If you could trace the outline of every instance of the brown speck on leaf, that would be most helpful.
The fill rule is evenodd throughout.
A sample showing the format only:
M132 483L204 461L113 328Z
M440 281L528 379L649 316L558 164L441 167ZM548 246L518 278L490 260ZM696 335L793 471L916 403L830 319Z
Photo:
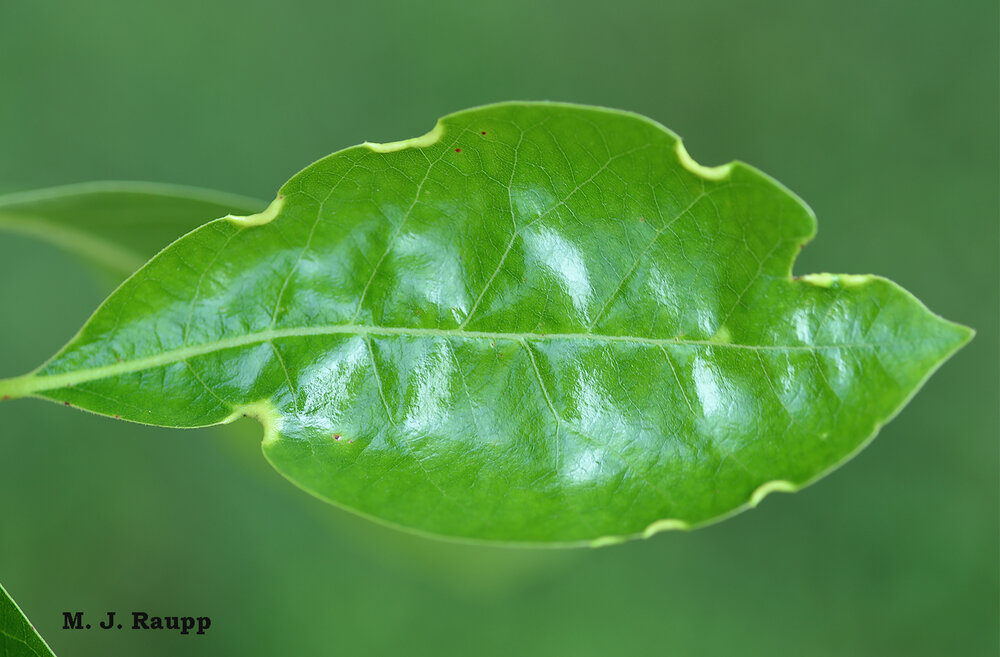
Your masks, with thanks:
M462 152L461 151L461 148L455 148L455 152L458 153Z
M64 402L63 402L65 406L71 406L72 404L70 402L66 401Z
M641 215L638 219L639 222L643 222L645 221L644 217L641 217Z
M333 437L334 440L338 440L338 442L341 438L342 437L341 434L334 434Z
M350 444L353 444L353 439L346 441Z
M116 357L116 362L122 362L122 359L120 357Z
M3 395L2 400L3 401L8 401L12 398L8 395Z
M487 134L486 131L481 131L481 135L485 135Z
M113 417L116 419L121 419L121 416L119 415L114 415Z

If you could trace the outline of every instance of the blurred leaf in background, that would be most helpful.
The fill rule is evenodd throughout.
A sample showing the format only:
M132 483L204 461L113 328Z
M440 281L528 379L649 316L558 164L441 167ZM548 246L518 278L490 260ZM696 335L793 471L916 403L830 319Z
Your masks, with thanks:
M0 195L0 231L28 235L60 248L100 271L108 278L109 286L119 283L174 240L213 219L231 214L243 215L257 212L265 207L264 201L199 188L153 183L103 181L53 187L19 193Z
M549 99L599 104L642 112L679 132L697 161L713 165L738 157L775 176L808 201L820 217L818 239L804 250L795 270L886 274L938 312L977 329L979 337L946 366L860 457L816 486L709 529L599 550L537 552L447 544L385 530L303 496L267 467L256 441L260 430L172 432L108 421L31 402L5 406L0 414L0 494L5 512L0 538L0 576L58 655L393 653L448 655L656 654L994 655L998 647L998 298L998 8L995 2L644 2L238 3L12 2L0 3L0 189L8 191L98 179L134 179L215 188L269 200L281 182L313 159L364 140L387 141L425 133L440 114L505 99ZM23 373L66 341L108 291L66 254L28 237L3 234L0 248L0 376ZM212 616L212 628L204 637L63 631L61 611L69 609Z

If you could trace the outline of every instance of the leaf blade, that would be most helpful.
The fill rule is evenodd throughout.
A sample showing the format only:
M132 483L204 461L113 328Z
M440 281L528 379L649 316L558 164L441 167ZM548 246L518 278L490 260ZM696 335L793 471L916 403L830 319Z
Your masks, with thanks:
M883 278L824 275L790 279L792 260L816 230L811 210L773 180L740 162L710 169L694 164L674 134L645 118L609 110L549 104L502 104L446 116L426 139L343 150L306 168L285 185L270 210L252 221L217 220L193 232L149 263L106 302L73 343L37 374L20 380L20 390L136 421L175 426L205 426L250 413L265 422L264 453L292 481L325 500L418 531L468 539L551 543L602 542L705 524L759 502L768 491L796 489L853 455L971 333L936 317L911 296Z

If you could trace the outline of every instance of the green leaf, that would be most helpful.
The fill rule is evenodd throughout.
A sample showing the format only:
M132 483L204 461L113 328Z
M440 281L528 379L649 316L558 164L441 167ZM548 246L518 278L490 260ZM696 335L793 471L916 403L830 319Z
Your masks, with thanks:
M4 588L0 584L0 655L7 657L54 657L54 654L45 642L39 635L20 609Z
M168 247L113 294L67 346L36 372L0 383L0 394L37 396L142 423L195 428L253 415L265 425L264 454L283 475L322 499L394 525L448 537L508 542L605 544L662 530L697 527L755 505L770 491L795 491L840 465L868 443L942 362L971 338L972 331L939 318L897 285L879 277L822 274L791 279L791 261L816 230L811 210L779 184L742 162L708 169L693 162L672 132L641 116L613 110L547 103L507 103L452 114L425 136L392 144L366 144L337 152L294 175L265 213L213 221Z
M229 213L242 214L259 211L265 204L254 199L209 190L171 185L136 182L95 182L43 189L0 196L0 229L36 237L76 255L110 275L116 284L124 279L172 241L212 219Z

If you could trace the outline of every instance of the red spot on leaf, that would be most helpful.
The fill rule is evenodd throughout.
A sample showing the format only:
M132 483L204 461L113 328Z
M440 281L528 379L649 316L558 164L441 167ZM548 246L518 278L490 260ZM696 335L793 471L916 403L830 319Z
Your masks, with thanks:
M455 152L458 153L462 152L461 151L461 148L455 148Z
M485 135L487 134L486 131L481 131L481 135Z

